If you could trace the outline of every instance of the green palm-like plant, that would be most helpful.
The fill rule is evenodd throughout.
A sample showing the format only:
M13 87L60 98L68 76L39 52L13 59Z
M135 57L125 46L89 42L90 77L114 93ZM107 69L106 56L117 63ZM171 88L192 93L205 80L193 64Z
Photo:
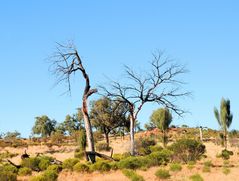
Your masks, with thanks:
M227 149L227 137L228 129L230 126L232 122L233 116L230 110L230 100L226 100L223 98L222 97L220 108L220 114L217 108L214 108L214 113L219 125L220 125L221 128L223 132L223 137L225 149Z
M163 135L162 141L165 148L168 140L167 137L167 132L170 125L172 121L172 116L169 110L170 109L165 108L161 108L156 110L152 113L152 114L150 118L151 119L151 123L152 121L156 126L158 128L162 131Z

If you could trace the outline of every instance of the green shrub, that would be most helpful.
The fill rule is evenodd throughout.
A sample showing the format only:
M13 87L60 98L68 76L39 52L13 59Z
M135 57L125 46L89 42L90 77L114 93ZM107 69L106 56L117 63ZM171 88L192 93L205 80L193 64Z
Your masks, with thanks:
M118 162L118 167L121 169L137 169L143 167L145 163L144 164L141 158L142 157L128 157L128 158L121 160Z
M205 163L204 161L204 166L210 167L213 166L212 162L210 161L206 161Z
M65 160L64 159L62 166L63 169L66 169L73 170L74 165L78 163L79 161L79 159L75 158L70 158Z
M155 146L150 146L149 148L151 152L155 152L163 150L163 149L164 148L159 145L153 145Z
M153 166L157 166L164 165L171 161L171 157L173 153L172 151L165 149L162 150L157 152L154 152L147 156L148 160L148 167Z
M203 181L203 179L199 174L195 174L195 175L190 176L190 180L195 181Z
M130 157L130 153L126 153L128 152L121 154L115 154L114 153L113 158L118 161L126 158Z
M170 166L170 170L174 172L179 171L183 170L182 169L182 166L178 163L172 163Z
M75 158L82 159L85 157L85 152L80 149L76 149L74 155Z
M40 170L39 166L40 160L38 157L30 157L32 158L27 158L23 160L22 161L21 165L23 166L21 167L26 167L31 169L35 171L39 171Z
M223 150L222 150L221 154L218 156L220 157L225 160L227 160L231 158L229 157L233 155L233 152L225 149Z
M116 162L111 162L110 164L111 170L118 170L119 166L118 168L118 163Z
M77 172L88 172L89 170L89 166L85 164L81 163L76 163L78 164L74 165L73 170Z
M209 166L204 166L202 171L205 172L211 172L211 170Z
M58 176L58 173L55 171L51 170L47 170L45 171L40 175L36 176L35 176L30 179L30 181L56 181Z
M18 171L18 169L12 165L8 164L7 164L5 165L4 165L0 167L0 171L4 171L13 173L17 173Z
M30 168L24 167L22 168L20 168L18 172L18 175L23 176L31 175L32 174L32 170Z
M168 148L174 152L173 156L173 160L177 161L181 161L185 163L189 162L190 161L195 161L200 159L201 157L205 152L205 145L204 145L198 141L190 139L181 139L171 145L171 146Z
M47 169L50 164L50 160L48 159L41 159L39 163L39 167L41 171L43 171Z
M222 172L226 175L228 175L230 173L230 169L225 167L224 166Z
M92 164L90 169L92 170L90 171L96 171L105 172L110 170L111 169L111 165L106 161L101 160L99 161L95 162L97 163Z
M132 181L144 181L144 178L136 173L135 171L131 170L129 170L125 169L121 172Z
M136 152L140 155L147 155L151 153L150 146L152 146L156 145L156 143L154 139L150 138L146 137L148 138L141 138L135 141L135 148Z
M62 170L62 166L58 165L57 165L53 164L55 165L51 165L46 169L48 170L52 170L58 173Z
M189 161L187 164L188 169L190 169L190 170L194 168L196 163L195 161Z
M96 146L96 150L101 151L110 151L111 150L111 146L110 148L107 143L97 143Z
M170 177L169 171L164 169L161 169L157 170L155 174L157 178L158 177L160 179L169 179Z
M9 171L0 171L0 181L17 181L17 174Z

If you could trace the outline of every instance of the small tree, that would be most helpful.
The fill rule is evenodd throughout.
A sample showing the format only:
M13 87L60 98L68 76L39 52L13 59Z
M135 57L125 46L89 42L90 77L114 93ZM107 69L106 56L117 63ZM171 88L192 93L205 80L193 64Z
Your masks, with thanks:
M162 131L163 135L162 140L164 147L166 147L168 139L167 134L167 132L172 121L172 116L169 110L170 109L165 108L161 108L156 110L152 113L152 114L150 118L150 121L158 128Z
M105 92L105 96L118 100L120 100L128 105L129 109L130 121L130 140L131 142L130 147L130 151L131 155L135 155L134 144L135 124L139 114L143 107L147 103L157 103L162 106L164 106L171 110L180 116L186 112L176 105L176 100L181 97L188 96L190 93L181 90L183 82L178 79L179 75L186 73L184 66L182 66L168 59L162 60L163 58L162 54L158 53L153 55L153 60L151 63L152 70L144 75L143 76L142 71L139 73L134 72L133 70L126 66L126 79L124 83L112 81L109 89L101 85L101 89Z
M106 142L108 147L109 147L109 134L115 131L118 127L123 127L125 122L126 122L128 117L127 114L128 110L127 109L127 105L119 101L113 101L108 98L105 97L93 102L92 101L92 105L90 115L92 121L92 125L101 132L105 135Z
M222 98L220 108L220 114L216 106L214 109L214 113L217 120L223 132L223 139L225 150L227 150L227 139L228 129L230 126L232 122L233 116L230 110L230 101L229 99L225 100L226 99Z
M41 137L46 137L50 136L53 131L55 131L56 122L55 120L51 120L48 116L44 115L42 116L34 118L36 119L36 120L34 125L32 129L33 134L41 135Z

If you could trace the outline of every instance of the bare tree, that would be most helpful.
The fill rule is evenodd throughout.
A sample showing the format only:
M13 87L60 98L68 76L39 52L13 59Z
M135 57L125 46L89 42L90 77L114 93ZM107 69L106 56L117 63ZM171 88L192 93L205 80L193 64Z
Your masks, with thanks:
M129 67L125 66L126 76L127 79L124 84L112 80L109 87L100 86L100 88L104 91L104 95L114 99L121 100L129 105L130 123L130 138L131 142L130 147L130 151L131 155L135 155L134 146L134 131L135 123L137 119L138 115L145 103L156 103L171 110L178 115L181 116L186 112L177 106L175 102L178 98L190 95L190 92L184 91L181 90L184 83L178 79L180 75L187 72L184 66L178 64L171 60L165 59L164 58L161 53L158 52L157 54L153 54L153 59L151 63L152 68L150 72L142 76L142 73L138 74Z
M90 85L90 80L88 75L84 67L81 59L79 54L77 50L73 44L65 45L59 44L58 42L57 51L55 55L54 54L53 68L54 72L58 78L58 79L57 83L64 82L66 81L68 85L68 91L70 92L71 90L70 77L76 73L77 72L81 72L82 75L85 80L85 88L83 93L82 102L82 113L83 115L86 132L88 147L89 147L89 151L94 152L95 152L93 135L92 130L92 128L88 112L88 106L87 101L89 97L93 94L97 92L97 89L92 89Z

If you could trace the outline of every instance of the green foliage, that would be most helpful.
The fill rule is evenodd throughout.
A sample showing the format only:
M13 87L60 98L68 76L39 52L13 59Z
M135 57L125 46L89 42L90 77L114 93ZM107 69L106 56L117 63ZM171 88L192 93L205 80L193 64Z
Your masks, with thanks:
M96 171L105 172L110 170L111 168L111 166L108 161L98 160L100 161L95 162L97 163L92 164L90 170L92 171Z
M73 170L77 172L89 172L89 168L90 170L89 166L83 163L76 163L78 164L74 165Z
M144 181L144 178L136 173L136 172L132 170L125 169L121 172L132 181Z
M47 169L48 170L52 170L58 173L62 170L62 166L53 164L54 165L50 165Z
M164 150L162 149L164 148L159 145L155 145L153 146L149 146L150 151L153 152L159 151Z
M47 169L50 164L50 159L46 158L41 158L39 163L39 167L41 171L43 171Z
M114 153L113 158L118 161L129 157L131 156L130 153L126 153L128 152L121 154L115 154Z
M57 144L55 145L62 143L64 139L64 134L63 133L59 131L56 131L51 133L51 137L50 137L52 145L53 144Z
M147 166L149 167L152 166L157 166L164 165L171 161L171 159L173 152L169 150L165 149L157 152L154 152L147 156L146 158L148 158Z
M142 167L145 166L146 163L143 161L146 161L142 158L144 157L128 157L128 158L121 160L118 162L118 167L121 169L134 169L134 170Z
M74 153L74 157L80 159L81 159L85 157L85 152L80 149L76 149Z
M213 166L212 161L208 160L210 161L205 161L204 164L204 166L208 166L209 167Z
M17 174L9 171L0 171L0 180L3 181L17 181Z
M229 168L223 167L223 168L222 172L226 175L227 175L231 172Z
M52 170L47 170L45 171L40 175L36 176L35 176L30 179L30 181L56 181L58 176L58 173L56 171Z
M3 159L10 158L17 156L19 154L11 153L8 151L4 151L6 152L0 153L0 163Z
M181 171L182 170L182 166L178 163L174 163L170 164L170 170L174 172Z
M111 146L110 148L107 143L97 143L96 146L96 150L101 151L110 151L111 150Z
M13 173L17 173L18 171L18 169L12 165L8 164L4 164L6 165L0 166L0 171L10 172Z
M191 176L190 175L190 180L195 181L203 181L203 179L199 174L195 174Z
M81 151L85 151L86 146L87 144L86 137L86 133L84 129L81 129L81 130L74 132L74 136L78 145L79 145L79 150Z
M187 163L190 161L195 161L200 159L201 157L205 152L205 145L204 145L198 141L190 139L181 139L171 145L169 148L169 149L173 151L173 160L177 161L181 161L185 163Z
M33 134L41 135L41 137L45 137L50 136L53 131L55 130L56 122L55 120L52 120L45 115L44 115L40 117L36 117L36 120L34 125L32 129Z
M39 171L40 170L39 166L40 160L41 162L40 158L36 157L32 157L24 159L23 159L21 164L24 168L25 167L29 168L35 171Z
M150 147L156 145L156 143L154 139L146 137L147 138L141 138L135 141L135 147L136 153L138 153L140 155L147 155L151 153L151 151Z
M223 130L223 137L225 149L227 149L227 135L228 129L230 126L232 122L233 116L231 113L230 108L230 100L226 100L223 98L222 97L220 108L220 114L217 108L214 108L214 113L219 125L220 125L222 130Z
M229 160L231 158L229 157L233 155L233 152L225 149L223 150L222 150L221 154L217 157L220 157L225 160Z
M169 171L164 169L160 169L156 171L155 176L159 178L160 179L169 179L170 177Z
M79 159L75 158L70 158L65 160L64 159L62 166L63 169L66 169L73 170L74 165L76 165L79 161Z
M211 170L209 166L204 166L202 171L205 172L211 172Z
M170 125L172 121L172 116L169 110L170 109L165 108L162 108L155 110L152 114L150 118L151 122L156 125L156 127L160 129L162 132L163 133L162 140L164 147L166 147L168 141L167 130L168 130Z
M30 168L24 167L22 168L20 168L18 172L18 175L23 176L27 176L32 174L32 170Z
M194 168L196 163L195 161L189 161L187 164L188 169L190 169L190 170Z

